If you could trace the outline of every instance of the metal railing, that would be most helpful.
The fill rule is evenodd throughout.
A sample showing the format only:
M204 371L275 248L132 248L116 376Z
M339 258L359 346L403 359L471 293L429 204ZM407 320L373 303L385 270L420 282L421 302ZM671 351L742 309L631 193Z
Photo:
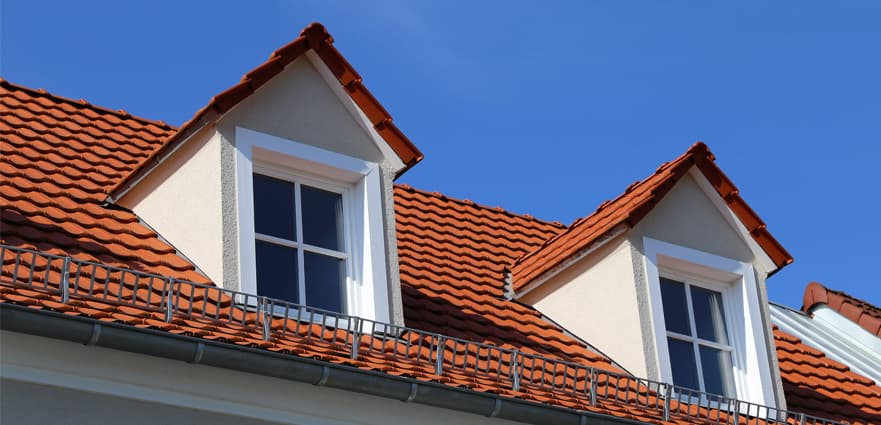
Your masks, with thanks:
M500 390L529 393L535 391L550 392L559 398L572 397L580 404L596 407L610 403L637 408L665 421L675 418L707 423L731 425L789 424L796 425L842 425L835 421L698 391L526 352L314 308L274 299L69 257L0 244L2 263L2 283L28 287L60 295L62 304L86 303L93 300L137 308L142 318L186 325L188 329L203 329L227 333L226 341L243 340L251 344L279 342L308 343L310 348L329 347L353 361L382 358L395 360L394 365L418 377L445 382L455 377L464 377L473 382L493 385ZM315 350L303 349L310 357Z

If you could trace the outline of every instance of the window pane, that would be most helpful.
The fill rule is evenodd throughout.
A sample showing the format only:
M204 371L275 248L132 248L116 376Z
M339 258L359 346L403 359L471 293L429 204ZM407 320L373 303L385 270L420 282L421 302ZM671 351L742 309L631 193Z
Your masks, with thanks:
M727 332L724 318L724 314L721 294L717 292L712 291L696 286L691 286L692 303L697 334L699 338L721 343L728 344Z
M680 386L696 390L700 390L698 378L696 362L693 343L691 343L668 337L668 345L674 384Z
M302 219L304 242L308 244L338 251L343 251L342 212L342 198L340 194L302 185L301 189L302 205Z
M257 174L253 174L254 200L254 210L255 232L295 241L294 190L294 184L289 182Z
M345 262L340 259L314 253L304 252L306 288L306 301L309 306L337 312L345 312Z
M728 396L734 396L734 388L732 374L732 367L730 353L705 346L700 346L701 365L706 392Z
M257 287L257 293L262 296L290 301L295 303L299 301L297 258L296 249L286 247L257 240L256 245Z
M687 335L692 335L690 328L685 291L685 286L683 283L665 278L660 278L664 316L667 330Z

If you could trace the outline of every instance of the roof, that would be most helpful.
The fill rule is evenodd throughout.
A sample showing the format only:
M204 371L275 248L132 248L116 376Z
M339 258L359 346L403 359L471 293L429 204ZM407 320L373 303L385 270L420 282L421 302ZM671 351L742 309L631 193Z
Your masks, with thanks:
M0 85L0 176L0 204L3 226L0 243L187 281L211 284L190 262L128 210L103 203L104 195L159 150L168 136L179 131L173 127L2 81ZM404 313L408 326L467 340L485 343L626 375L610 360L547 321L533 308L505 298L501 279L508 264L540 247L564 229L561 225L399 185L394 192ZM433 362L417 362L412 359L432 359L429 347L406 345L407 359L370 338L361 354L353 359L346 347L290 330L301 323L268 327L272 337L266 340L257 327L211 319L204 305L210 301L217 307L231 305L229 297L183 281L177 288L186 295L175 299L201 315L159 308L160 287L128 287L132 274L95 265L99 272L78 268L71 284L75 291L68 301L48 284L59 276L58 265L36 255L15 257L6 249L3 254L0 302L7 304L176 334L302 358L307 358L532 401L537 403L594 412L651 423L661 423L659 412L633 405L659 399L645 389L629 392L632 384L607 382L608 388L629 390L626 396L604 400L593 407L583 396L558 390L558 371L541 368L531 376L542 383L516 389L496 378L455 369L436 376ZM800 344L784 340L791 345L780 351L781 365L789 365L783 381L792 388L809 388L799 379L817 371L795 369L816 366L804 359ZM854 397L854 406L866 405L864 383L846 373L831 375L835 395ZM673 417L669 423L696 423L709 414L706 409L682 406L692 417ZM27 286L27 269L41 276L42 287ZM562 380L562 387L584 383L585 375L577 375ZM243 313L242 323L258 323L254 313ZM319 324L302 325L311 333ZM821 354L808 351L807 357L819 358ZM456 360L443 357L443 365ZM323 339L326 328L317 329Z
M576 220L568 228L546 241L537 249L516 260L511 268L513 289L519 292L545 273L549 272L564 261L577 255L614 232L620 226L625 225L632 228L654 208L683 176L695 165L738 218L758 245L766 252L778 269L792 262L793 258L769 232L765 224L740 195L737 188L715 163L713 155L704 143L698 142L677 158L660 166L653 174L641 181L633 183L617 198L603 203L589 216Z
M132 171L161 146L162 140L174 132L174 128L163 123L134 117L123 111L114 111L94 106L84 101L74 101L0 80L0 163L0 190L2 194L2 241L7 244L72 255L80 259L136 269L196 282L207 282L207 278L196 271L195 267L130 211L102 205L107 190Z
M210 283L195 267L128 210L103 203L107 188L113 187L161 146L163 137L176 131L172 127L4 82L0 86L2 153L0 157L2 226L1 244L200 283ZM597 354L559 328L543 320L537 310L502 298L501 275L506 264L532 249L561 229L560 225L398 185L395 193L402 289L407 325L467 340L490 343L624 374L607 357ZM121 277L110 270L78 274L72 284L82 296L73 296L69 303L52 290L16 285L32 266L46 283L56 271L37 255L16 257L8 250L4 252L0 302L190 336L330 362L550 404L658 423L657 414L613 402L599 407L585 407L585 399L528 387L515 391L497 381L466 373L435 375L433 365L416 364L378 353L364 352L354 361L347 350L336 345L290 335L265 341L258 329L192 317L176 317L168 322L156 308L160 287L124 289L117 283ZM192 306L211 297L205 290L189 298ZM93 295L121 290L119 302Z
M204 125L214 121L256 92L261 87L285 69L285 67L309 51L314 51L337 79L354 103L358 106L373 125L374 130L385 140L406 166L398 172L398 176L423 159L423 155L419 150L398 128L392 121L392 117L363 84L362 78L333 45L333 38L320 23L312 23L304 29L296 39L273 52L267 61L245 74L239 82L213 97L206 106L196 112L192 118L162 139L160 148L151 151L145 161L141 162L137 168L108 188L106 193L111 200L119 198L128 187L136 183L138 179L158 164L166 154Z
M824 353L805 344L799 339L775 327L774 334L781 376L788 408L831 419L848 421L854 424L881 424L881 387L875 385L872 380L850 371L848 367L827 357Z
M819 305L826 305L835 310L870 333L881 338L881 309L865 301L856 298L842 292L829 289L817 282L811 282L806 288L804 293L802 310L808 314Z

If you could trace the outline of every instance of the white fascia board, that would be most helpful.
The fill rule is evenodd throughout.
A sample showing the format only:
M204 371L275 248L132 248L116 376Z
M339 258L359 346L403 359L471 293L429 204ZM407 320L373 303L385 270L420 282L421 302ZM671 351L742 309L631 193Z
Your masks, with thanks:
M381 152L396 173L405 168L406 165L383 138L378 134L372 123L359 107L345 91L345 89L320 57L313 50L308 50L305 55L312 65L319 73L327 85L337 97L339 101L343 104L353 118Z
M878 384L881 383L881 371L878 367L881 363L881 339L858 326L829 307L825 306L813 311L813 317L798 311L774 304L770 304L770 311L773 322L782 330L798 338L807 345L823 352L830 358L847 366L854 372L873 380Z
M179 407L291 425L313 424L318 425L383 425L391 423L437 425L453 423L467 425L514 425L515 422L414 403L410 403L349 391L260 375L109 349L2 330L2 363L0 378ZM47 401L46 408L51 408L51 401Z
M697 167L692 167L689 171L689 173L704 193L711 201L723 217L746 244L755 257L755 267L766 276L778 268L773 261L759 244L754 239L738 217L728 206L720 195L703 174Z

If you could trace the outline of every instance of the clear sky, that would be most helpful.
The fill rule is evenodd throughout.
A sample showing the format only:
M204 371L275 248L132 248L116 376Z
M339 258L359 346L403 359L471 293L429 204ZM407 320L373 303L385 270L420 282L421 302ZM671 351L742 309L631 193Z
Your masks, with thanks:
M363 76L367 86L393 115L397 124L425 154L425 160L398 180L416 187L569 224L702 139L746 199L795 258L795 263L769 279L770 300L799 308L805 285L813 279L881 306L879 227L881 204L881 7L880 1L574 1L570 2L454 1L347 2L337 1L60 1L0 0L0 73L11 81L178 125L313 21L323 22L336 40L336 46Z

